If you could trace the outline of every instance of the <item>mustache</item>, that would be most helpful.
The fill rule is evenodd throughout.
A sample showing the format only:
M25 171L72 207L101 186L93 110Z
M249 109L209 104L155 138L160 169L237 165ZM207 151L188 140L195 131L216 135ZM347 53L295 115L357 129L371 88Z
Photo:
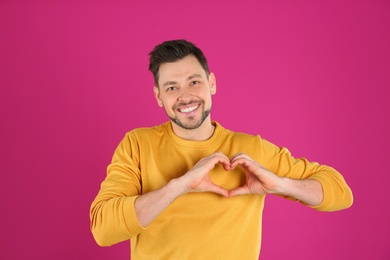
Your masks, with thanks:
M180 107L194 105L201 104L205 103L201 100L191 100L193 101L185 102L180 102L176 104L175 104L173 108L176 109Z

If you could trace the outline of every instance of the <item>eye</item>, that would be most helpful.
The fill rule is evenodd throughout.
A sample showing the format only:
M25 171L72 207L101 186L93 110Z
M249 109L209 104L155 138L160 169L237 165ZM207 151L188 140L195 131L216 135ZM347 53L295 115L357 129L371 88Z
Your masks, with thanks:
M167 93L168 92L176 90L176 87L172 87L174 86L166 88Z
M192 80L191 85L197 85L201 82L197 81L193 81Z

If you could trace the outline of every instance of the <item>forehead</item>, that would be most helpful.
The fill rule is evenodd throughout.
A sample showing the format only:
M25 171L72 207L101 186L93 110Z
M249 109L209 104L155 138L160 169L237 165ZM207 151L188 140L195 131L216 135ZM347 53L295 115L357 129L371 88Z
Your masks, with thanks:
M195 56L191 55L175 62L161 64L159 70L159 85L163 84L166 81L178 81L189 77L194 74L198 74L205 78L206 78L206 73L201 65Z

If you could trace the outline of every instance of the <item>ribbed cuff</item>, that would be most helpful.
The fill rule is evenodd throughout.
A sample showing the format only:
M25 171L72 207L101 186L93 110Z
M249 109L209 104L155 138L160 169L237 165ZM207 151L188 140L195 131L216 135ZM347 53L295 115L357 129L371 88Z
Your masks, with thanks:
M126 226L131 237L137 236L140 233L146 229L148 228L146 227L141 226L136 215L134 203L138 196L130 196L132 197L127 197L123 204L123 217L125 221Z

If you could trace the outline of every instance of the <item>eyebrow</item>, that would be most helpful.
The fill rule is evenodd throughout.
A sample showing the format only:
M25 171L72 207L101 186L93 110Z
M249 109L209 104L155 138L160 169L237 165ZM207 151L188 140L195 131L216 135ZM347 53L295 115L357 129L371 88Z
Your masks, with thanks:
M190 76L187 78L188 81L193 79L196 78L201 78L203 77L199 74L194 74Z
M174 81L168 81L164 83L163 86L164 87L171 85L175 85L177 83Z
M187 78L187 81L189 81L195 78L201 78L203 77L199 74L196 73L191 75ZM168 81L164 83L163 86L164 87L171 85L174 85L178 82L174 81Z

